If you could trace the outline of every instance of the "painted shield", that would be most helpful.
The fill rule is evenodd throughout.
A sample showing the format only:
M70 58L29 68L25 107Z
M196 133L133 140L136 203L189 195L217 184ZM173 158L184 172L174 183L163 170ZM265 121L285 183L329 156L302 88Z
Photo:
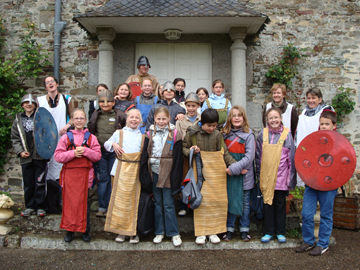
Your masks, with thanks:
M133 99L136 98L136 97L141 95L142 91L140 86L140 82L130 82L129 84L131 88L132 93L132 97Z
M58 130L54 119L48 110L44 109L46 108L39 107L36 112L34 119L34 137L36 149L40 156L45 159L50 159L53 155L55 151L58 141Z
M296 151L295 158L295 165L300 178L309 186L317 190L326 191L337 189L346 183L352 176L355 170L356 164L356 155L353 147L346 137L334 131L327 131L323 130L312 133L303 139Z

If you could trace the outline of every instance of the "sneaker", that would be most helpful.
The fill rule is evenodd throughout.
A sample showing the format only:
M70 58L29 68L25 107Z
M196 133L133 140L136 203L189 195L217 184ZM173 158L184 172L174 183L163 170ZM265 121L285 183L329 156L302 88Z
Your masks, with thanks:
M202 245L206 243L206 236L198 236L195 241L196 244Z
M226 232L228 233L224 234L223 239L225 241L230 241L232 238L232 232L228 231Z
M73 239L73 234L75 233L68 231L67 232L64 238L65 243L66 242L71 242Z
M209 238L210 242L214 244L220 243L220 238L216 235L210 235Z
M261 238L261 242L263 243L267 243L274 238L272 237L274 236L266 234Z
M314 249L309 252L309 255L315 256L319 256L323 254L328 251L328 247L324 248L320 247L321 246L316 246Z
M85 242L90 242L91 241L91 237L89 233L90 232L86 232L82 234L82 240Z
M115 240L117 242L121 242L121 243L125 241L125 236L123 235L118 235Z
M131 236L129 241L130 242L128 243L135 244L139 243L139 239L138 235L134 235L136 236Z
M251 237L248 232L241 232L241 237L242 241L246 242L251 240Z
M303 243L303 244L299 246L294 250L298 253L303 253L308 251L314 248L315 246L315 244L311 245L307 244L308 243Z
M181 245L182 243L182 241L180 235L175 235L177 236L173 236L172 239L173 245L176 247Z
M285 236L281 235L277 235L277 240L278 238L279 243L286 243L286 241L287 241Z
M46 211L42 209L38 209L37 211L37 215L38 217L42 217L46 216Z
M27 208L29 209L25 209L21 214L21 216L25 217L29 217L29 216L34 214L36 213L34 209Z
M96 217L106 217L106 212L99 211L96 213Z
M179 216L186 216L187 213L186 210L180 210L178 213Z
M164 237L164 235L156 235L156 236L153 240L154 243L157 244L161 243Z

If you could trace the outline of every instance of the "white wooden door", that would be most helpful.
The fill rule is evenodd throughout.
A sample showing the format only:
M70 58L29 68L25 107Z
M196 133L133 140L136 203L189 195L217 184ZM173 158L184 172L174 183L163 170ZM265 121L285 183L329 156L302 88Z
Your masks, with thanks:
M144 55L148 57L151 67L149 74L156 76L161 84L162 84L168 80L173 81L176 77L184 78L186 82L186 86L185 90L186 94L192 92L196 92L196 89L200 87L204 87L211 91L212 74L211 44L203 43L180 43L176 44L172 43L142 43L136 45L136 62L139 56ZM136 68L135 73L139 72Z

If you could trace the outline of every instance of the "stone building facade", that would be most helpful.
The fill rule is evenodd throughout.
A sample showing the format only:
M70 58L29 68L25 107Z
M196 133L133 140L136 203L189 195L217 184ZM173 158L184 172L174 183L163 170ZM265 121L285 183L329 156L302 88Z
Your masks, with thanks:
M316 86L323 92L325 103L330 104L339 87L349 87L356 90L356 110L348 115L339 131L353 143L357 154L360 153L360 102L358 94L359 87L360 57L360 6L358 0L247 0L238 2L255 14L262 14L267 20L256 33L247 33L243 38L243 42L246 47L246 62L244 66L246 70L246 107L250 120L251 127L256 131L261 130L261 108L269 97L269 90L271 86L266 79L265 74L270 66L279 61L284 46L293 43L296 47L306 49L307 57L301 60L299 72L302 80L294 82L294 89L306 89ZM62 1L61 20L67 23L61 35L61 52L60 67L61 91L75 96L79 106L87 108L88 100L94 98L95 86L99 83L99 38L79 24L74 18L105 6L110 1L92 0L71 1ZM53 51L54 35L54 17L55 1L1 0L2 19L6 19L6 40L8 52L16 50L20 43L19 38L23 30L22 25L26 18L37 24L36 38L49 52ZM224 79L227 96L232 100L237 92L233 83L232 52L230 48L235 43L230 33L183 33L180 39L173 43L211 43L212 53L212 79ZM112 42L114 59L112 83L114 87L135 72L136 43L168 43L163 34L157 33L146 34L128 33L116 33ZM0 185L20 183L21 171L17 160L10 151L5 174L0 175ZM45 92L41 78L26 82L30 92L39 95ZM360 185L360 169L353 177L356 188ZM207 1L214 5L219 1ZM160 0L155 3L170 2Z

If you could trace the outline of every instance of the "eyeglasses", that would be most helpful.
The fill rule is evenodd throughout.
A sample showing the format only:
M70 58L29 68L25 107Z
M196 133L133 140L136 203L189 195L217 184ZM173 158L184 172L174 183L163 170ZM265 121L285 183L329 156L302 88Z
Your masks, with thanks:
M80 118L72 118L76 121L83 121L87 118L82 118L78 117Z
M45 85L49 85L48 84L56 82L54 81L56 80L53 80L45 82Z

